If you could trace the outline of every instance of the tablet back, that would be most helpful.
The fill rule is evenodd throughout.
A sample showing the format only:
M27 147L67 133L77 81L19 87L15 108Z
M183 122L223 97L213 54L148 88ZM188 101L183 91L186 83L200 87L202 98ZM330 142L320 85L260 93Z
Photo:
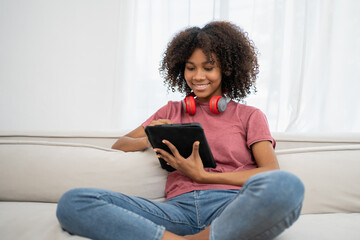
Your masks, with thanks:
M185 158L189 157L192 154L193 144L196 140L200 142L199 153L205 168L209 167L213 168L217 167L207 141L205 135L204 131L200 123L182 123L180 124L169 124L150 126L145 127L145 131L151 144L153 148L160 148L165 150L170 153L171 153L170 149L162 142L163 139L170 141L178 150L181 155ZM174 171L174 168L166 164L165 160L159 158L161 167L169 171Z

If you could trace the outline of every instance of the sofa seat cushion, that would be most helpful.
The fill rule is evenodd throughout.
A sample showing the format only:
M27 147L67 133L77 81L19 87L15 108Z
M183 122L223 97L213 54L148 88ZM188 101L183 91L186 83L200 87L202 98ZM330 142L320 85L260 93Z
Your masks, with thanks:
M56 218L56 208L57 204L51 203L18 202L0 202L0 227L1 239L11 240L9 239L24 240L58 240L67 239L76 240L87 239L85 238L71 235L62 229Z
M0 202L0 225L1 239L34 240L67 240L65 239L74 240L87 239L77 236L73 236L62 230L56 218L56 203L13 202ZM288 229L282 234L275 239L277 240L302 240L306 239L329 240L336 240L340 239L355 240L360 239L360 213L334 213L332 214L309 214L301 215L298 221L292 227Z
M355 240L360 239L360 213L331 213L329 214L307 214L301 215L297 222L278 237L277 236L276 240L304 240L308 239L325 240L340 240L338 239Z

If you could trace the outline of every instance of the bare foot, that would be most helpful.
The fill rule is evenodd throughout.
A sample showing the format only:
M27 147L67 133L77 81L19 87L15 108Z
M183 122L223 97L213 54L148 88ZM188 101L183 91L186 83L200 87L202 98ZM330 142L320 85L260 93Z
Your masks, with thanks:
M206 228L202 231L194 235L189 235L183 236L186 238L184 239L193 240L209 240L209 238L210 226Z

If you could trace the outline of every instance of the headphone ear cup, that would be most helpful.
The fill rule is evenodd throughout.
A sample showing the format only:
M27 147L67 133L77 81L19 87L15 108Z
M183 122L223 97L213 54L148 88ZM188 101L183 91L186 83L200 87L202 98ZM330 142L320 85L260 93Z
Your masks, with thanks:
M188 96L183 100L182 101L182 105L185 112L191 115L194 115L196 112L195 100L193 96Z
M218 104L219 100L223 97L219 96L214 96L210 99L209 103L209 107L212 113L217 114L221 113L220 112L218 109Z
M228 103L229 103L230 99L219 96L214 96L210 99L209 106L212 113L218 114L225 111L226 108Z
M218 111L220 112L224 112L226 108L228 103L229 103L230 99L229 99L222 97L223 98L219 99L218 104Z

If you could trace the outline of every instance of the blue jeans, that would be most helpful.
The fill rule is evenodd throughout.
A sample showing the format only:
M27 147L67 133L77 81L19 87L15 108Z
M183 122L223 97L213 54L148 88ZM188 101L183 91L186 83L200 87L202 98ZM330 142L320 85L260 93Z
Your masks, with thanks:
M278 170L258 174L250 178L243 186L241 190L206 190L189 192L172 198L164 202L155 202L139 197L132 197L119 193L98 189L83 188L70 190L63 195L59 201L57 211L57 216L63 228L71 233L94 239L160 240L166 230L181 235L188 235L197 233L210 225L210 240L251 239L273 239L296 221L300 213L304 194L304 186L298 178L287 172Z

